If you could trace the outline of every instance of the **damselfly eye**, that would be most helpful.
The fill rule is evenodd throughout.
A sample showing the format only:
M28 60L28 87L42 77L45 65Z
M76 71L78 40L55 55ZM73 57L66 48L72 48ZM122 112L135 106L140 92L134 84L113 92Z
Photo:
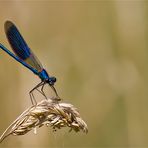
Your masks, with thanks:
M50 85L54 85L55 81L56 83L56 78L54 77L50 77L49 82Z

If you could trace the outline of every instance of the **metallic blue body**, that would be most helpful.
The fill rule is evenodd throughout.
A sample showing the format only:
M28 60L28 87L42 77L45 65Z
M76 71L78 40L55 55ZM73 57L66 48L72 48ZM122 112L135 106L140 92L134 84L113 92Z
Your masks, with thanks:
M42 71L38 73L38 75L41 79L41 80L46 82L50 84L51 85L52 85L56 82L56 78L54 77L49 77L49 76L45 69L42 70Z
M18 57L8 50L5 46L0 43L0 48L12 57L17 61L29 69L34 73L38 75L38 71L32 67L30 66Z
M55 81L56 83L56 78L54 77L50 77L37 58L33 53L26 43L25 41L16 27L12 22L8 21L6 21L5 26L5 32L8 40L15 54L14 54L7 49L6 47L1 44L0 43L0 48L12 57L17 61L32 71L32 72L40 77L41 81L43 81L47 83L49 83L49 85L54 85Z

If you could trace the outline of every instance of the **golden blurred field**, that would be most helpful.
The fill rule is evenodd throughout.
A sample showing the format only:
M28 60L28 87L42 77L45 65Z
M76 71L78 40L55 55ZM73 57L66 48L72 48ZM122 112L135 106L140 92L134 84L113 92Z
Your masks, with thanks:
M82 117L88 125L89 130L88 134L69 132L65 129L53 133L51 129L45 127L38 130L37 135L31 132L23 136L16 137L11 136L0 145L1 148L10 147L18 148L34 147L38 148L55 147L67 148L74 147L78 148L83 147L97 148L108 147L148 147L148 2L144 1L122 1L118 0L102 1L42 1L38 0L26 1L2 1L0 3L0 42L11 50L5 35L3 25L6 20L10 20L14 22L30 47L40 60L50 74L56 76L58 80L56 84L56 87L60 95L64 100L63 101L71 103L78 108ZM2 51L0 51L0 96L1 100L0 107L0 134L4 131L7 126L25 109L31 105L28 92L41 80L31 72Z

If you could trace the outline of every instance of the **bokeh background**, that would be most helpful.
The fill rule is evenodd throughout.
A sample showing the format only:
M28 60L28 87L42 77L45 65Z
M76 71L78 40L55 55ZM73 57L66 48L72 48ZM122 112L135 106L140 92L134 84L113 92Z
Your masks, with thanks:
M51 129L44 127L38 130L37 135L31 132L23 136L16 137L11 136L2 143L0 147L17 147L21 148L32 147L40 148L49 147L60 147L64 148L75 147L92 147L96 148L105 147L148 147L148 1L116 1L114 0L102 1L34 1L36 0L29 1L1 1L0 2L0 42L11 50L6 38L3 25L6 20L10 20L15 23L31 48L38 57L51 76L52 75L56 76L58 80L56 84L57 89L64 102L69 102L78 108L82 117L88 125L89 130L88 134L69 132L67 128L53 133ZM31 105L28 92L41 80L31 72L2 51L0 51L0 133L2 133L11 122L22 112Z

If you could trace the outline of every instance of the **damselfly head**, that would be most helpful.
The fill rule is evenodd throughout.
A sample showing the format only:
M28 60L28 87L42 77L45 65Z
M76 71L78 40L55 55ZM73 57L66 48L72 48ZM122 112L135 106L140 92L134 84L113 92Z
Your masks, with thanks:
M54 77L50 77L48 80L49 85L53 86L57 79Z

